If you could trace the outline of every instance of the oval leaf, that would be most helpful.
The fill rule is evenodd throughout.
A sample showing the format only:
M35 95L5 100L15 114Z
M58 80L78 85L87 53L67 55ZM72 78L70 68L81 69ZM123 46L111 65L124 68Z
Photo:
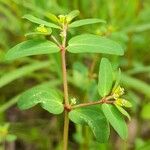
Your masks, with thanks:
M27 40L29 41L25 41L21 43L20 43L12 48L8 51L5 57L6 60L12 60L23 57L27 56L36 55L42 54L55 53L59 51L59 50L58 46L54 43L50 41L44 40Z
M59 23L59 20L56 15L52 14L53 13L46 12L45 15L47 18L56 23Z
M72 22L74 23L69 24L69 27L72 28L81 26L90 24L101 23L106 23L104 20L95 18L91 18L87 19L84 19L76 21Z
M86 124L90 127L94 134L94 135L98 141L102 142L106 142L108 140L110 132L109 126L107 121L105 117L101 111L100 107L94 106L90 106L88 107L75 109L70 112L69 111L69 115L70 121L71 119L74 123L83 125L85 124L86 126Z
M117 43L111 40L104 37L101 37L97 35L89 34L84 34L76 36L71 39L70 40L68 44L67 50L72 53L103 53L107 54L122 55L124 54L124 52L121 46Z
M127 111L125 110L120 106L116 104L115 103L116 108L124 115L130 120L131 120L131 118Z
M42 108L46 110L51 113L55 114L59 114L63 112L64 108L62 102L63 102L63 98L60 95L57 90L52 90L50 86L48 84L44 84L30 89L25 92L19 97L18 102L18 106L21 110L25 110L30 108L38 104L40 104Z
M42 24L48 27L60 29L61 28L53 23L48 22L44 20L38 18L29 14L27 14L23 16L23 18L28 20L34 23L41 25Z
M73 20L74 18L78 16L80 12L78 10L74 10L70 12L67 16L67 21L69 22Z
M126 140L128 135L128 129L125 121L121 114L114 105L102 104L102 110L107 119L110 123L114 129L119 135L123 140Z
M103 97L109 94L111 90L113 82L113 72L111 64L108 59L104 58L102 58L99 69L99 73L98 86L98 90L99 94Z

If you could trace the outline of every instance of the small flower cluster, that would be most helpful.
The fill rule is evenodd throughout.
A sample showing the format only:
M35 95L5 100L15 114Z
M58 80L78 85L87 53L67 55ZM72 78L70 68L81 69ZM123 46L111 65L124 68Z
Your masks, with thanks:
M43 33L48 33L48 31L46 27L42 24L40 26L36 28L37 31Z
M114 90L113 95L112 95L115 100L115 104L120 106L123 107L123 106L126 107L132 107L132 104L128 101L122 98L120 98L124 93L124 88L123 88L119 86Z
M71 100L71 105L75 105L77 102L76 103L76 98L71 98L70 102Z

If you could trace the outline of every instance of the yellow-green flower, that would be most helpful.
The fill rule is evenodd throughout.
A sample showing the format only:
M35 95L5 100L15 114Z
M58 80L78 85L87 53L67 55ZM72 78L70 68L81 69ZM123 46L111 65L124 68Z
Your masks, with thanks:
M46 27L42 24L43 25L41 25L35 29L38 30L36 31L43 33L48 33L48 31Z
M124 93L124 88L123 88L119 86L113 91L113 95L114 99L116 99L123 95Z
M72 98L71 101L71 105L75 105L76 103L76 98Z
M115 100L115 104L122 107L122 106L127 107L132 107L132 104L128 101L122 98L119 98Z

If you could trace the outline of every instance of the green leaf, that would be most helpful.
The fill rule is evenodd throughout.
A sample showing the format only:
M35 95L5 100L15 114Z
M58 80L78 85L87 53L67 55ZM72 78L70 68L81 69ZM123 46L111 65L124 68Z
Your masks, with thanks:
M87 19L84 19L76 21L72 22L74 23L69 24L69 28L72 28L81 26L90 24L101 23L106 23L104 20L95 18L91 18Z
M42 24L48 27L59 29L60 29L60 27L52 23L46 21L38 18L29 14L27 14L23 16L23 18L28 20L32 22L37 24L42 25Z
M119 69L115 76L116 81L114 86L113 87L112 93L113 92L114 92L119 85L120 84L121 76L121 72L120 67Z
M67 22L69 22L73 20L74 18L78 16L80 12L77 10L73 10L75 11L71 11L67 16Z
M113 72L111 64L108 59L104 58L102 58L99 69L99 75L98 84L98 88L99 94L103 97L109 94L111 91L112 86L113 82Z
M3 113L4 112L17 103L17 102L20 97L24 92L22 92L17 95L8 100L7 99L7 103L6 101L3 105L0 106L0 113ZM43 85L44 84L48 84L51 86L49 87L56 88L56 86L60 85L61 81L57 79L55 80L44 83L38 85L39 86ZM37 84L36 86L34 87L37 87Z
M75 109L70 112L69 111L69 115L70 121L71 119L74 123L84 125L88 125L91 129L93 132L93 133L98 141L102 142L106 142L108 140L110 132L109 126L107 121L105 117L101 111L100 107L94 106L88 106L90 107L79 108Z
M115 103L116 108L124 115L130 120L131 120L131 118L127 111L125 110L120 106L116 104Z
M36 55L43 54L54 53L59 52L59 50L58 46L54 43L50 41L44 40L39 40L35 39L37 40L31 40L25 41L21 43L20 43L12 48L8 51L5 57L6 60L12 60L23 57L27 56Z
M57 18L58 17L53 14L48 12L46 12L45 15L47 18L56 23L59 23L59 19Z
M114 129L119 135L123 140L126 140L128 136L128 129L125 121L122 115L121 114L114 105L106 104L102 104L102 110L107 119L110 123Z
M129 108L131 108L132 107L132 103L128 101L125 99L123 99L123 106Z
M117 98L115 101L115 105L116 104L120 106L129 108L133 106L132 105L131 102L130 102L125 99L121 98Z
M38 104L40 104L42 108L46 110L51 113L55 114L59 114L63 112L64 108L62 102L63 104L63 99L62 97L56 89L54 90L48 85L50 84L43 84L45 85L38 86L30 89L23 93L19 98L18 102L18 106L21 110L25 110L30 108Z
M121 46L117 43L111 40L104 37L101 37L97 35L89 34L84 34L76 36L69 40L69 41L68 45L67 50L72 53L103 53L107 54L122 55L124 54L124 52Z

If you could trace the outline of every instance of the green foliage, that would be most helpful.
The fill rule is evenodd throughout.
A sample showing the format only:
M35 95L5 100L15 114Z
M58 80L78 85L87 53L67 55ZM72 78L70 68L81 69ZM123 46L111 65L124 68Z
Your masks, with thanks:
M56 15L53 14L49 12L46 12L45 15L46 17L55 23L57 23L58 25L59 21L59 20Z
M51 113L55 114L59 114L62 113L64 108L62 102L63 98L62 97L59 93L59 91L52 89L51 88L48 84L43 84L45 85L41 85L28 90L22 94L19 98L18 102L18 106L21 110L25 110L30 108L38 104L40 104L42 108L46 110Z
M74 18L78 16L80 13L78 10L73 10L75 11L71 11L67 16L67 22L71 22Z
M83 35L79 35L74 37L69 40L67 50L72 53L101 53L110 54L119 55L123 55L124 52L123 51L122 47L117 43L111 40L104 37L99 36L90 34L81 34Z
M124 119L123 118L121 114L115 107L116 106L106 104L102 104L102 110L107 119L114 129L122 139L126 140L128 136L128 131L127 126Z
M96 137L97 141L102 142L106 142L108 140L110 131L108 123L105 117L101 111L100 107L94 106L88 106L90 107L81 108L73 110L69 113L69 117L74 123L84 125L84 124L89 126L93 132L94 136Z
M105 25L106 22L102 19L95 18L78 20L71 22L79 15L79 11L75 10L66 15L59 15L57 16L49 12L49 7L47 10L43 9L44 5L42 0L38 0L38 4L41 8L35 9L36 1L32 5L25 3L28 10L34 10L33 15L28 14L22 17L40 26L36 28L35 32L26 33L26 36L43 36L42 39L27 40L17 45L9 50L6 55L6 60L12 60L23 57L28 56L61 52L62 60L64 95L64 99L57 88L49 87L49 83L34 87L15 97L6 107L2 107L0 110L2 112L18 101L18 107L22 110L29 109L38 104L44 109L53 114L60 114L64 111L65 116L64 131L64 137L67 137L68 132L66 132L67 127L66 123L69 115L70 120L77 124L83 125L88 125L91 129L98 142L107 142L110 133L109 122L122 139L126 140L128 132L126 124L123 118L123 114L130 119L129 115L123 107L131 107L131 103L120 97L124 94L124 89L120 87L121 71L115 74L111 64L107 58L102 58L99 69L98 82L98 87L96 81L97 76L94 72L96 68L97 62L91 57L84 54L78 57L75 56L70 59L71 54L67 58L68 67L65 63L65 51L67 50L72 53L99 53L115 55L123 55L124 51L121 45L125 45L125 42L128 41L128 32L141 32L141 30L146 30L150 27L146 26L142 28L137 28L136 30L128 28L123 31L114 31L116 30L120 30L120 26L115 26L115 21L110 19L110 25ZM36 63L16 70L7 74L0 79L0 87L1 87L27 74L39 69L49 67L49 62L45 61L45 62ZM89 31L99 35L89 34L83 34L72 37L71 36L77 32L72 28L98 23L103 23L104 27L92 30L92 25ZM69 76L69 82L79 88L72 91L71 85L69 85L69 92L68 94L67 86L66 71L64 68L70 69L71 62L80 58L80 62L85 61L85 63L89 61L91 63L86 65L90 68L90 72L81 62L74 66L73 71L68 71L72 77ZM58 76L60 77L59 62L57 62L59 57L51 55L50 60L53 64L50 77L51 80L55 80ZM78 89L82 89L81 97L84 98L78 106L76 103L79 98L70 98L71 94L75 95L81 91ZM133 83L138 83L129 78L126 79L123 74L123 83L131 81L131 87L137 88ZM112 56L110 60L115 62L114 65L118 65L118 58ZM115 42L117 36L121 37L123 34L123 41ZM111 18L114 14L109 10L111 15L108 17L103 16L102 18ZM95 95L99 93L102 99L98 96L98 100L95 100ZM7 140L11 141L14 137L10 134ZM68 28L71 28L71 34L67 37ZM82 102L89 104L81 108ZM34 12L38 14L39 18L33 16ZM88 106L98 104L103 106ZM38 19L46 17L47 20ZM68 99L72 102L65 103ZM83 2L88 4L91 2L85 1ZM42 82L45 78L37 81ZM60 33L56 30L54 29L60 29ZM48 6L49 2L47 2L46 9ZM55 3L58 9L57 2ZM54 28L53 33L51 28ZM114 58L116 58L117 62L116 63ZM55 23L49 22L50 20ZM67 2L64 2L67 6ZM126 18L127 21L130 18ZM46 58L41 56L40 58ZM121 65L126 61L123 61ZM55 66L56 62L58 66ZM50 79L46 75L46 78ZM59 68L56 72L57 67ZM101 29L104 28L104 31ZM116 34L116 36L112 36ZM84 126L83 127L84 132Z
M131 120L131 118L127 111L126 111L120 106L116 104L115 103L116 108L124 115L130 120Z
M113 70L111 64L108 59L104 58L102 58L100 65L99 71L99 75L98 88L99 93L102 97L107 96L110 92L112 87L113 81Z
M107 23L103 20L95 18L90 18L92 19L84 19L75 21L70 24L69 23L69 28L73 28L82 26L91 24L100 23Z
M50 41L37 39L35 40L31 40L25 41L15 46L8 51L5 57L7 61L8 60L12 60L23 57L28 56L43 54L46 54L59 52L59 47L58 49L57 45Z
M53 28L60 29L60 27L52 23L46 21L33 16L29 14L27 14L23 16L23 18L28 20L34 23L41 25L42 24L48 27Z

